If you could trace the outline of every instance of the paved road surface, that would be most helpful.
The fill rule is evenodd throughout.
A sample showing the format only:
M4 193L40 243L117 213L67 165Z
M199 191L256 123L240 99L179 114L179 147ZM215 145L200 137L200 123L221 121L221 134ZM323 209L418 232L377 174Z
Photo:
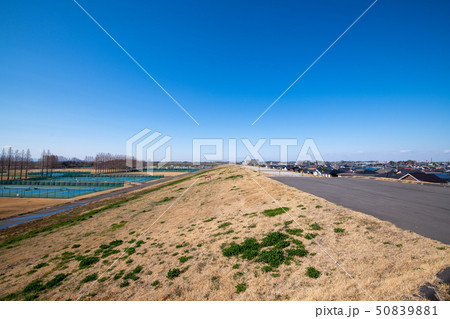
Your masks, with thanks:
M140 189L156 184L179 178L181 177L200 172L203 170L201 168L200 170L156 180L151 181L134 186L122 189L119 189L108 193L95 196L83 199L77 200L48 208L41 209L36 211L25 214L19 216L6 219L0 220L0 230L8 227L30 221L46 216L65 211L84 205L108 198Z
M330 201L348 208L371 215L380 219L388 221L403 229L410 230L422 235L450 245L450 187L444 187L432 185L421 185L384 181L353 178L316 178L300 177L274 177L272 178L301 190L326 199Z

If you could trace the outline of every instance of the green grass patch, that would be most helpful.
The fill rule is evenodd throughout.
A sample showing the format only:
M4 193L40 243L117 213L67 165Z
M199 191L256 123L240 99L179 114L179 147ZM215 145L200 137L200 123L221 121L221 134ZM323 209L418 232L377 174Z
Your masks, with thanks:
M38 264L32 268L36 269L39 269L45 267L49 265L48 263L40 263Z
M115 223L111 225L110 230L110 231L114 231L123 227L124 227L127 222L128 221L122 221L118 224Z
M181 272L179 269L175 268L168 270L167 278L170 279L172 279L179 276Z
M310 240L311 240L318 236L318 234L316 233L309 233L305 234L304 238Z
M243 178L243 175L239 175L241 174L237 175L232 175L225 178L226 180L229 179Z
M319 278L319 277L321 274L322 273L313 267L308 267L306 272L306 276L307 276L311 278L315 278L313 279Z
M96 273L92 273L94 274L91 274L85 277L81 282L82 284L85 283L94 281L98 279L98 274Z
M182 263L189 261L187 260L194 258L191 256L183 256L179 258L179 261Z
M289 209L288 207L280 207L278 208L265 210L261 213L267 217L273 217L284 213L290 210Z
M82 258L79 264L79 268L82 269L86 268L96 263L100 260L99 257L87 257L81 256Z
M303 230L304 229L294 228L292 229L286 229L286 232L291 235L300 236L302 236Z
M158 202L158 203L162 203L167 202L175 198L176 197L165 197L159 201Z
M239 283L235 286L236 290L236 294L237 292L238 294L242 292L245 292L247 287L246 283L242 282L243 283Z

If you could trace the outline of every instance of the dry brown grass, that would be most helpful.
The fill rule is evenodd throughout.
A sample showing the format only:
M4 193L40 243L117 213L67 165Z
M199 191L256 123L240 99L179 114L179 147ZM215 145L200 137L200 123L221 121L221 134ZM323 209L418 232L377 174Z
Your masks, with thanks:
M239 243L249 236L259 240L269 232L285 230L284 222L292 219L286 214L269 218L260 213L266 209L279 207L252 179L253 178L282 205L290 208L289 212L306 232L315 232L320 235L315 239L377 300L417 300L418 287L426 281L433 282L438 271L449 265L450 247L407 231L402 230L387 222L336 205L325 200L284 185L242 167L226 166L162 189L103 212L72 226L66 226L19 242L7 248L0 248L0 289L3 295L22 291L32 280L41 279L45 283L59 273L71 273L60 286L39 292L36 298L40 300L57 300L76 299L91 283L80 283L88 275L94 273L103 274L120 254L114 254L85 269L78 269L79 261L71 259L66 264L59 259L64 251L92 257L101 244L107 244L114 240L123 240L123 244L117 247L121 252L130 245L128 241L135 239L145 241L130 257L119 260L105 274L106 281L96 283L83 299L104 300L366 300L370 298L312 241L300 237L311 255L296 258L290 265L281 265L277 271L279 278L261 271L262 263L234 257L227 258L222 255L221 246L234 240ZM139 265L143 266L137 281L128 280L129 286L120 288L123 279L113 280L114 276L122 270L127 274ZM310 265L323 273L318 279L309 278L304 274ZM170 280L165 276L172 267L183 270L179 277ZM247 284L247 290L237 295L235 286L241 281ZM316 222L324 229L316 231L309 230L309 225ZM43 262L50 264L29 274L33 267ZM193 256L183 264L179 260L180 256ZM157 218L173 204L166 214L151 227ZM334 233L336 227L345 228L345 233ZM226 221L232 224L223 228L217 227ZM233 175L243 175L234 179L225 179ZM203 175L211 175L211 181L205 179ZM239 269L233 269L233 264L240 264ZM185 196L174 202L186 190ZM290 228L300 228L293 223ZM151 286L158 279L159 285ZM229 229L235 232L226 234ZM74 244L81 246L72 248Z

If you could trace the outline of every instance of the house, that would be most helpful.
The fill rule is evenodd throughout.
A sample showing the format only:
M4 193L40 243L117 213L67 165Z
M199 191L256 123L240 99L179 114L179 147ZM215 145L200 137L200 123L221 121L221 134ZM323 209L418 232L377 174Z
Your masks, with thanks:
M408 173L400 178L398 179L401 180L411 181L420 182L441 183L446 183L446 180L443 179L433 174L429 174L421 172L410 172L412 173Z

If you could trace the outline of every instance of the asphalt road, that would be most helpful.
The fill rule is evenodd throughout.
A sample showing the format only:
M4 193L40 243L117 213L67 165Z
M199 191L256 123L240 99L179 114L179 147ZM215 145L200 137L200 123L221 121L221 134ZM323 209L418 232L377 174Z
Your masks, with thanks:
M450 187L446 187L431 185L422 185L354 178L316 178L300 177L272 177L276 180L288 185L323 198L342 206L371 215L380 219L388 221L403 229L409 230L450 245Z
M199 170L165 178L154 180L134 186L126 188L120 188L114 191L104 194L99 195L62 204L47 208L42 209L14 217L6 219L0 220L0 230L14 225L20 224L50 215L66 211L74 208L119 195L144 188L153 185L176 179L203 171L204 169Z

